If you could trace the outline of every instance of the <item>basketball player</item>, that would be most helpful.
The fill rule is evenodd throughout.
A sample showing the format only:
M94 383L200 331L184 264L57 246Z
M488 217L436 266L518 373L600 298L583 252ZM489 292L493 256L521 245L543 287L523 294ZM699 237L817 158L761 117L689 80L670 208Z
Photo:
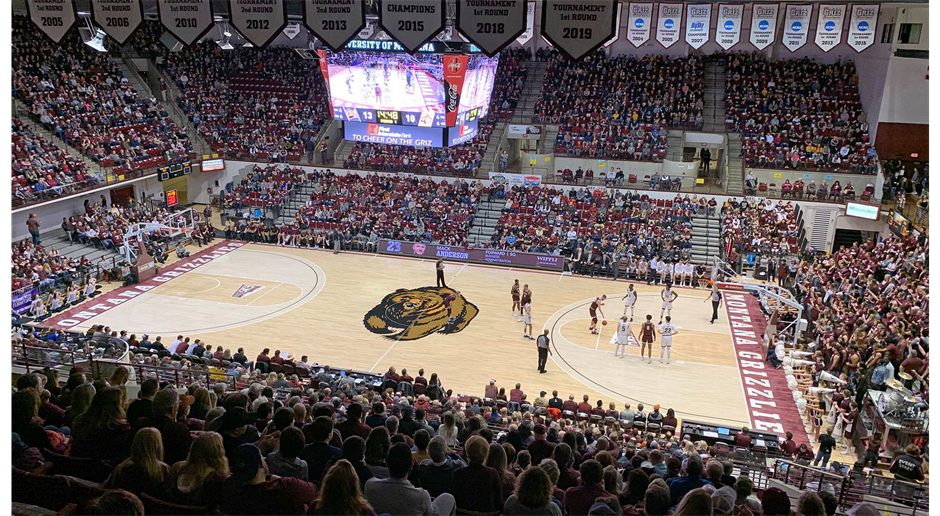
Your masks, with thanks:
M436 273L437 287L442 287L447 288L447 286L444 277L444 270L445 266L443 260L439 258L436 264Z
M652 322L652 315L647 314L645 321L641 327L641 361L648 348L648 363L651 363L652 345L655 339L656 332L654 324Z
M445 297L443 301L444 306L446 309L448 320L448 324L453 323L454 319L452 317L452 303L460 293L459 291L455 291L455 292Z
M671 311L673 307L673 302L678 298L678 294L672 290L672 284L667 282L665 288L661 291L662 305L660 319L660 323L662 323L662 319L664 314L671 316Z
M599 333L597 329L597 324L598 320L597 313L599 310L602 317L605 317L603 311L600 307L604 305L603 301L606 300L606 295L602 295L594 299L589 308L589 313L591 317L591 327L590 325L591 334L597 335Z
M532 323L531 306L531 302L528 302L523 305L523 314L524 334L524 338L531 340L535 340L532 336Z
M382 92L381 88L377 83L374 88L375 94L375 98L376 102L381 102Z
M624 315L619 322L618 327L616 341L615 356L620 352L620 358L624 358L624 356L627 345L629 329L628 319L626 315Z
M635 304L637 300L637 293L634 289L634 285L630 284L627 291L626 295L622 298L625 303L625 307L623 316L626 317L628 309L630 312L629 322L632 322L634 314Z
M512 316L515 317L517 316L517 307L519 310L519 314L522 311L520 301L520 288L519 281L517 278L511 288L512 306Z
M521 300L521 306L525 306L527 304L531 303L531 292L529 288L528 284L524 284L522 289ZM523 318L521 317L517 320L520 322L523 322ZM522 313L520 309L520 317Z
M670 364L671 354L672 337L678 333L678 329L671 323L671 317L666 315L665 322L659 325L659 330L661 334L661 346L660 363L662 363L664 354L667 354L666 364Z

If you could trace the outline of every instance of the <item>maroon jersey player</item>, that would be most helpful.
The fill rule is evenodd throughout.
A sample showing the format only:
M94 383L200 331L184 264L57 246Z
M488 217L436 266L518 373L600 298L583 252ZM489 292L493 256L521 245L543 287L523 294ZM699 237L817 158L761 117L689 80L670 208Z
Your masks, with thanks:
M517 314L517 308L520 315L522 311L520 303L520 286L519 281L520 280L516 279L511 289L512 305L512 314L515 318Z
M592 334L598 334L597 326L598 318L597 316L598 310L603 318L605 316L601 307L606 299L606 295L602 295L599 297L595 298L591 304L589 309L589 313L591 317L591 324L590 329Z
M445 307L448 319L448 323L453 323L452 312L452 303L457 297L460 293L459 291L455 291L454 293L450 294L444 298L443 303L444 307Z

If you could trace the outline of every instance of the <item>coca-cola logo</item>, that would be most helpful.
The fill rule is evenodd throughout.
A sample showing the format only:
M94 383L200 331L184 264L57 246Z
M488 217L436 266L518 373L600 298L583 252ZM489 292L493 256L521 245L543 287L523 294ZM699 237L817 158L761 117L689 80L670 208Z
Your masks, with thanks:
M449 112L453 112L457 111L459 102L459 96L456 85L449 83L447 93L447 109Z

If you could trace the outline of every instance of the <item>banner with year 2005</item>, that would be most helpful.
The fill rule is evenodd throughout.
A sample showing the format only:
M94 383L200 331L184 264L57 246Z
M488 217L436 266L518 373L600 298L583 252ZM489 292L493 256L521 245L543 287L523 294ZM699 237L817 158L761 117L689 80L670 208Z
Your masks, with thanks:
M260 48L266 48L284 29L288 23L284 3L279 0L230 0L229 6L230 10L230 21L233 27L248 41L254 46Z
M775 40L779 7L778 3L754 3L752 6L751 24L749 38L750 43L758 50L762 50L773 44Z
M819 7L815 37L815 44L826 53L841 43L846 10L846 4L821 4Z
M379 25L386 33L405 48L408 53L413 54L444 29L446 18L446 0L382 0L379 4Z
M482 50L488 56L492 57L511 43L526 30L526 0L456 0L456 11L457 15L456 26L459 33Z
M77 14L72 0L27 0L27 6L30 18L37 27L54 42L59 43L65 35L75 24L77 20Z
M711 4L687 4L687 14L685 38L686 43L695 49L699 49L703 45L708 42L710 34Z
M542 0L541 35L556 48L571 59L578 60L598 49L615 36L617 21L617 0Z
M337 53L362 30L366 27L366 18L363 0L304 0L303 4L304 12L304 24L310 32L320 40L325 46Z
M646 3L637 3L631 2L628 6L627 39L634 47L638 48L648 42L651 36L652 18L652 14L654 5L652 2Z
M120 44L124 43L142 23L143 18L141 0L93 0L91 6L91 14L94 23L100 27L107 34Z
M669 48L674 44L679 41L679 36L682 19L683 4L679 3L660 3L658 13L656 39L664 48Z
M850 26L848 31L846 43L859 53L864 50L874 43L875 34L879 13L880 5L876 4L867 5L853 4L851 7Z
M186 46L193 45L214 27L214 15L211 0L159 0L157 4L159 17L162 24L175 38Z
M718 45L725 50L728 50L734 46L740 41L742 22L743 18L744 4L719 4L716 29L716 41Z

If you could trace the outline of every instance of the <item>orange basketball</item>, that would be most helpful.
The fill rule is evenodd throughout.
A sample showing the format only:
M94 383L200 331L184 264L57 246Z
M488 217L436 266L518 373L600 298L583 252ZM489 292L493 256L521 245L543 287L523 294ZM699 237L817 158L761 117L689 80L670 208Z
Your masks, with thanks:
M606 320L603 320L602 323L602 325L606 326L608 324Z

